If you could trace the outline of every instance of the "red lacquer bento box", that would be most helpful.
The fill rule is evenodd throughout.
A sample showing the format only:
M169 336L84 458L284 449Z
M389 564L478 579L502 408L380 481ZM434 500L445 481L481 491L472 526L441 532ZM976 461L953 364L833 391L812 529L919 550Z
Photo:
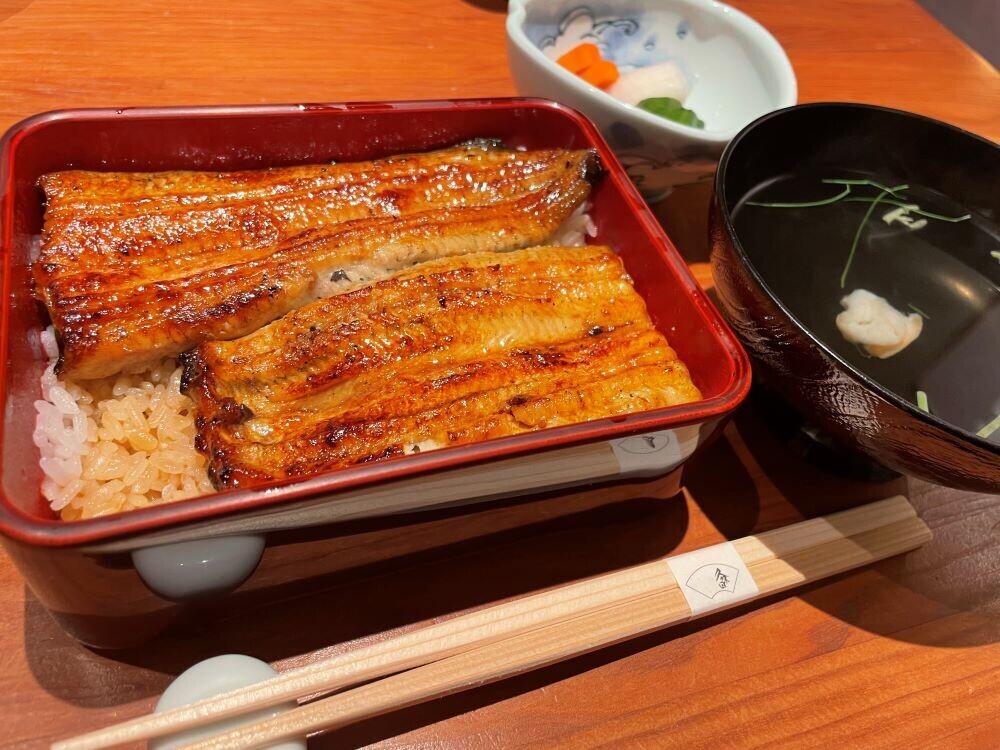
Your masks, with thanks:
M278 544L286 549L301 537L314 546L328 534L339 534L344 521L404 514L572 486L673 473L740 403L749 389L749 365L742 351L596 130L582 115L555 103L531 98L459 101L61 111L35 116L16 125L3 137L0 166L4 312L0 332L0 390L4 402L0 528L5 546L39 600L74 637L98 647L125 646L154 636L206 598L234 596L263 576L269 596L282 598L282 586L324 573L321 565L268 567L267 550ZM480 137L499 138L508 146L534 148L595 148L606 170L593 189L590 212L598 231L593 241L616 248L657 324L688 367L705 400L691 404L402 457L257 490L240 490L83 521L61 522L40 495L39 456L32 439L40 375L47 363L38 335L47 323L46 312L30 295L29 266L42 222L42 196L36 182L43 173L66 169L141 171L176 169L235 170L335 160L348 161L437 148Z

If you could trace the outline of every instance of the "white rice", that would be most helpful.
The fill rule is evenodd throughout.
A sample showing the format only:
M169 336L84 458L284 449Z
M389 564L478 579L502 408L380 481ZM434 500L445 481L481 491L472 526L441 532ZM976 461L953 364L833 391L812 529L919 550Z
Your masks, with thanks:
M37 416L33 439L40 452L43 475L42 494L64 520L90 518L214 492L206 474L207 459L194 448L193 402L179 392L181 372L174 359L166 359L143 371L79 383L57 377L53 369L58 350L51 326L41 334L42 348L51 361L41 377L42 399L35 401Z
M41 347L50 361L41 378L42 399L35 401L37 416L33 439L41 454L40 465L43 472L42 494L63 520L85 519L183 499L215 492L207 476L207 458L195 449L194 403L179 391L181 371L174 358L165 359L143 371L76 383L59 377L53 372L59 349L51 326L41 333ZM589 205L581 204L550 238L550 245L581 246L596 235L596 226L587 212ZM407 454L442 447L429 440L406 449ZM351 278L351 287L366 279ZM345 290L330 288L328 294Z
M573 212L553 234L549 244L569 247L582 246L586 244L586 239L595 237L597 233L597 228L588 212L590 207L589 203L585 202L578 206Z

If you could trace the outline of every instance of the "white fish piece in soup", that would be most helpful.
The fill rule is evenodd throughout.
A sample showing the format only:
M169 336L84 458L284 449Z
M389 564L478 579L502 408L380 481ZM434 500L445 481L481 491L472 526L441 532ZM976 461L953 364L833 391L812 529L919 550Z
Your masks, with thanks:
M865 289L857 289L840 300L844 310L836 317L836 325L846 340L861 346L872 356L884 359L899 353L919 337L923 326L923 319L918 313L905 314L894 307L885 299Z

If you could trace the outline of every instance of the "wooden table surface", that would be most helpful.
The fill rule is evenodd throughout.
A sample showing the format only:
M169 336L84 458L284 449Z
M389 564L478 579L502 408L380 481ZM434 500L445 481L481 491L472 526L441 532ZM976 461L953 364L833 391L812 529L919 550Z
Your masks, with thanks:
M773 412L750 402L716 443L693 461L686 472L684 496L670 498L658 483L577 492L554 503L540 499L338 541L329 553L343 555L348 573L318 601L290 602L142 650L97 654L67 639L34 599L8 560L0 554L0 745L27 747L146 711L174 675L202 657L226 651L250 653L283 665L299 663L314 649L542 587L777 526L900 491L907 492L936 535L922 550L799 592L611 648L539 672L360 724L312 741L311 747L686 747L863 747L980 748L1000 746L1000 544L1000 497L952 491L905 479L866 485L827 475L805 463L769 426ZM379 2L228 2L0 0L0 127L42 110L67 107L441 98L514 95L504 53L504 3L493 0L383 0ZM785 47L798 74L801 101L854 100L910 109L1000 140L1000 75L910 0L749 1L733 3L765 24ZM679 190L656 209L672 238L703 276L707 187Z

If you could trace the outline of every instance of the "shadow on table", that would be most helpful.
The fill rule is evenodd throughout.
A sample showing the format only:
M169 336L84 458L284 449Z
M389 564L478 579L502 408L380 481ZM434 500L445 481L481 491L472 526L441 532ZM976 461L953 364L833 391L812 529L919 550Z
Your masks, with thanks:
M260 576L266 583L253 590L236 592L203 612L204 621L187 623L181 634L160 636L147 647L95 653L66 636L29 592L24 616L28 662L38 682L50 692L71 703L90 707L122 704L160 693L173 677L197 661L223 653L244 653L274 663L347 641L670 555L688 529L687 507L682 497L676 497L676 477L667 480L629 484L614 489L596 488L477 509L439 513L440 518L409 527L397 519L384 520L382 529L367 529L360 544L317 539L316 545L331 548L324 554L337 555L337 572L298 583L267 588L267 571ZM413 550L382 559L369 547L383 541L395 552L408 545ZM301 563L300 547L291 546L277 565ZM496 524L483 519L482 511L495 516Z
M1000 641L1000 547L997 543L1000 526L1000 497L960 492L901 477L885 481L860 481L822 470L800 452L789 447L789 434L774 426L771 400L751 398L726 430L727 443L754 477L763 510L754 530L764 530L805 518L812 518L898 494L906 495L934 535L930 543L905 555L883 561L852 577L850 585L824 585L799 596L803 601L855 627L897 640L940 647L967 647ZM743 530L722 528L733 520L728 510L733 504L720 496L728 493L711 472L699 477L697 467L687 475L687 488L706 515L731 539ZM963 618L969 627L933 626L946 618Z
M777 594L744 607L739 607L631 640L508 679L361 721L309 739L309 750L339 750L346 748L362 747L391 738L546 687L589 671L594 670L727 622L744 614L780 601L788 595ZM818 584L804 590L812 590L823 584Z
M507 0L463 0L466 4L476 8L492 12L506 14L508 4Z

